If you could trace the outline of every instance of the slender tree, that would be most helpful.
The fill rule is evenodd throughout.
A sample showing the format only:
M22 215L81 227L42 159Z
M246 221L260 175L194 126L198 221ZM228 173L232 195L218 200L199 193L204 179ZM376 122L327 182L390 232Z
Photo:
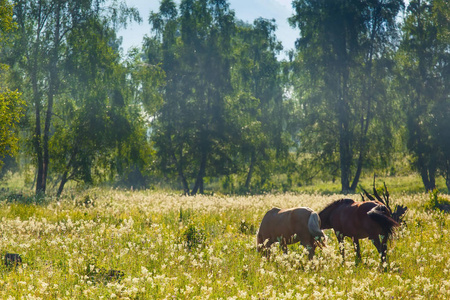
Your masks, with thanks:
M28 1L16 0L14 8L14 16L18 26L17 38L14 44L14 50L12 54L12 60L16 62L16 68L21 69L25 77L30 79L24 82L30 86L29 99L34 110L33 125L34 129L32 136L37 173L36 180L36 193L45 193L46 191L51 159L50 154L50 146L53 129L54 110L65 91L64 64L66 55L73 53L67 38L75 31L79 30L88 22L94 18L108 20L118 26L127 20L131 16L137 19L136 11L130 10L120 3L115 3L120 7L113 7L111 12L107 11L106 7L101 5L107 1L94 1L90 0L69 2L58 0L50 0ZM21 87L26 90L27 86Z
M5 156L14 154L17 150L17 146L18 140L16 127L23 114L23 108L24 102L19 92L10 90L8 84L9 70L9 66L0 62L0 158L4 158ZM0 51L3 52L3 46L8 45L8 40L7 36L11 33L15 25L12 18L13 14L13 5L9 1L1 0L0 3ZM3 164L3 160L0 159L0 170Z
M164 105L155 122L155 143L166 170L174 169L180 178L185 192L193 195L204 192L204 180L208 171L217 174L228 159L224 148L228 139L225 116L225 98L231 91L230 73L231 59L231 41L234 30L234 13L230 10L227 2L222 0L187 0L180 2L179 17L173 19L179 14L173 1L162 1L159 13L151 14L150 21L156 34L156 39L150 40L152 45L160 45L163 70L165 71L167 84L164 90ZM187 178L192 178L194 182L191 190Z
M397 57L399 68L398 87L407 117L408 148L414 157L414 165L417 169L421 177L426 190L433 190L436 186L436 176L440 170L448 182L448 173L449 149L446 137L449 130L446 114L449 110L449 65L450 61L449 50L449 6L447 1L439 1L413 0L409 4L402 30L402 43Z
M271 175L275 168L270 163L276 161L281 161L283 156L287 156L287 145L282 138L283 106L283 93L280 75L280 63L276 57L282 49L281 43L276 39L275 32L276 27L275 20L268 20L260 18L254 21L252 25L243 24L238 27L235 50L236 54L235 70L233 83L234 89L239 94L237 104L242 106L237 106L234 112L235 124L239 124L238 133L241 139L238 143L240 147L240 153L244 160L243 166L247 166L244 187L246 191L250 190L252 178L257 169L262 182L258 185L263 186L265 182Z
M147 56L148 63L155 65L160 62L166 76L166 82L165 87L161 92L164 98L164 104L159 112L156 116L157 120L154 125L154 139L159 159L159 168L166 176L174 171L178 176L182 184L185 195L190 193L190 188L185 168L187 166L185 148L188 144L187 135L183 129L188 129L184 124L185 103L181 93L184 75L181 70L181 61L179 57L180 46L179 43L179 24L178 11L175 3L171 0L162 0L158 13L151 13L149 19L153 31L155 36L147 39L144 45Z
M54 131L49 149L52 159L54 171L61 174L57 193L58 197L62 192L66 183L70 180L82 181L88 184L94 182L92 173L101 156L110 156L112 150L123 137L129 135L130 125L127 119L123 117L121 110L124 103L117 81L115 77L121 72L120 57L117 50L110 46L116 44L115 32L99 19L94 17L92 19L86 20L78 28L71 31L67 38L67 44L70 52L63 55L65 62L61 72L67 83L64 96L65 101L56 106L54 113L57 118L53 122ZM114 169L110 165L108 169Z
M355 191L364 165L377 135L372 132L377 130L376 126L384 122L375 122L384 107L388 107L386 95L379 92L383 87L386 74L381 71L389 66L387 59L395 31L395 19L403 3L401 0L383 1L361 1L357 0L319 1L298 0L293 2L295 13L290 19L291 25L298 27L301 35L296 44L298 51L297 61L303 80L296 89L301 101L302 138L300 142L305 152L312 153L319 159L333 165L336 157L338 162L342 191L347 192ZM384 130L389 130L389 126L384 126Z

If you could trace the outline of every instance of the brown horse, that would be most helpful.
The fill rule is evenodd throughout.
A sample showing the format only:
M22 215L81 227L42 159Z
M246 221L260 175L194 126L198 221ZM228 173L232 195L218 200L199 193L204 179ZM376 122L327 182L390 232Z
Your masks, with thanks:
M287 245L299 242L309 250L309 259L313 258L315 251L317 245L322 245L321 240L324 236L323 232L320 229L320 219L317 213L309 208L300 207L288 209L273 208L266 213L262 220L257 236L257 243L258 251L264 250L267 254L267 251L274 242L279 242L284 252L287 253Z
M361 259L359 239L369 238L373 243L381 255L381 263L386 262L387 243L392 234L395 227L400 225L391 217L390 209L380 202L375 200L371 201L356 202L351 199L342 199L333 202L323 209L319 214L321 221L321 229L334 229L336 235L338 240L341 245L341 253L344 258L344 252L343 241L346 236L352 238L356 252L358 263Z

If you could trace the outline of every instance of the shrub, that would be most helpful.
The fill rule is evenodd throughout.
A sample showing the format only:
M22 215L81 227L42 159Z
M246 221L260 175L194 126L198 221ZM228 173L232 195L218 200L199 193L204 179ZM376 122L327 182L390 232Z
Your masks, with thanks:
M429 192L429 200L424 204L424 208L427 210L438 210L446 212L450 212L450 201L440 196L439 197L439 193L438 189L434 189L434 190Z
M200 229L199 229L193 224L189 224L183 235L185 240L186 246L187 246L189 250L191 250L200 246L204 244L205 240L205 235L204 230Z

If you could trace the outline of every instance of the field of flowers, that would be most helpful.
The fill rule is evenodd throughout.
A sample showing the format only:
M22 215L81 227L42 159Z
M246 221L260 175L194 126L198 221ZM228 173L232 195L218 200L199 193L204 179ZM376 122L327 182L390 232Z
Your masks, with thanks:
M362 262L356 266L354 253L350 240L345 244L346 256L343 262L333 231L326 231L328 239L326 248L317 249L315 258L309 262L306 250L296 245L290 246L286 256L276 247L270 261L256 252L255 235L260 221L267 210L275 206L282 207L307 206L319 211L331 201L339 199L339 195L327 196L312 194L289 194L249 196L206 196L186 197L175 194L146 191L126 191L102 189L92 189L79 194L37 205L0 199L0 251L3 257L6 252L21 254L22 264L16 267L0 266L0 299L219 299L423 299L439 299L450 298L450 239L449 235L450 219L448 214L422 208L429 199L429 194L395 194L390 196L394 203L408 205L406 222L397 232L395 238L388 247L388 263L386 269L379 266L379 257L373 245L367 239L361 242ZM359 195L353 195L354 200L359 200Z

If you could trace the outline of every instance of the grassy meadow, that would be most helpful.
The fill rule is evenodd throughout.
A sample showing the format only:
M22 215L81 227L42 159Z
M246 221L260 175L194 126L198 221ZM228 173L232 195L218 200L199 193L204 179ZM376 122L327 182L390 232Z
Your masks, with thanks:
M311 193L246 196L207 196L185 197L175 193L144 191L130 191L96 188L73 194L68 194L59 201L46 199L32 203L11 197L0 199L0 249L2 256L7 252L20 254L23 262L17 268L0 265L0 299L254 299L444 299L450 297L450 235L450 218L448 214L423 208L430 198L428 194L395 192L390 196L394 203L408 205L406 222L397 232L395 238L388 247L388 264L380 269L379 257L373 245L367 240L361 242L362 263L355 265L355 254L349 239L345 244L346 256L343 262L333 231L326 231L328 239L326 248L318 249L312 262L307 259L307 251L299 245L290 246L286 256L276 247L270 261L257 253L255 242L256 231L265 212L274 206L283 207L306 206L318 210L343 196ZM359 200L359 195L350 195L352 199Z

